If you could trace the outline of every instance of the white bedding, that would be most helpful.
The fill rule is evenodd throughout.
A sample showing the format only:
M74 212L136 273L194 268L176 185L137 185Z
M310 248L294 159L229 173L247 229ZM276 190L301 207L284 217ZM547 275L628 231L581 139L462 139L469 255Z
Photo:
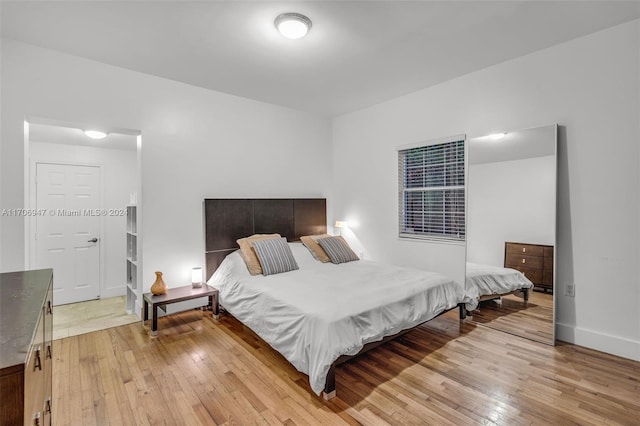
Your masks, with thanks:
M475 303L467 303L467 310L472 310L476 308L480 297L485 295L504 294L512 292L519 289L533 287L533 283L520 272L514 269L478 264L466 262L466 286L467 294L473 299Z
M461 285L437 273L393 266L362 260L337 265L316 261L302 244L290 243L300 270L269 276L250 276L238 251L228 255L208 282L219 290L220 303L235 317L249 327L287 359L298 370L308 375L312 390L318 394L324 389L326 376L331 365L340 355L356 355L365 344L415 326L462 302L469 302Z

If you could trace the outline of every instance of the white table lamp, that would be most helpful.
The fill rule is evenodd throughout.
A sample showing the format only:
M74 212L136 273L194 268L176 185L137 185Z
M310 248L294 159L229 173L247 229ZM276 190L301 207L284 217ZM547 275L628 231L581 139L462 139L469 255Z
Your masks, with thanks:
M194 267L196 268L192 268L192 286L195 288L202 287L203 281L203 272L201 267Z

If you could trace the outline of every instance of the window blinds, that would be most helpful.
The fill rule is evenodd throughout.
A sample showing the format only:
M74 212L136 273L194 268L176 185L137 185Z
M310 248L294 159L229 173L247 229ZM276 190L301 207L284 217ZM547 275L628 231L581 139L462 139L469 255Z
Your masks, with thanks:
M399 195L399 237L412 238L430 238L460 241L465 240L465 182L464 139L444 143L400 149L398 153Z

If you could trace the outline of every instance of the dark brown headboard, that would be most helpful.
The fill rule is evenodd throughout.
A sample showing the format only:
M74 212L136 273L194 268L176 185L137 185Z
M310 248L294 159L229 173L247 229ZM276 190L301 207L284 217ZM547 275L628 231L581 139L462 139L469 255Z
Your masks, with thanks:
M301 236L326 233L327 229L326 212L326 198L314 199L306 198L302 199L204 199L206 278L208 280L226 256L238 248L236 240L253 234L264 233L278 233L290 241L298 241Z

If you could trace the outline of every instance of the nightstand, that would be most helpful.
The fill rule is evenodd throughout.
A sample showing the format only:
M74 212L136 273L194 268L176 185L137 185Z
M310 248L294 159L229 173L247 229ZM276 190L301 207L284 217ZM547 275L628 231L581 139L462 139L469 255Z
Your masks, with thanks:
M151 305L152 313L151 336L157 335L157 320L158 318L157 311L160 307L166 314L166 306L170 304L188 300L191 300L203 297L208 296L208 306L211 306L213 319L217 319L219 315L218 290L203 283L202 287L195 288L191 285L187 286L173 288L169 288L166 294L162 295L154 295L150 292L143 295L143 325L149 318L149 305Z

